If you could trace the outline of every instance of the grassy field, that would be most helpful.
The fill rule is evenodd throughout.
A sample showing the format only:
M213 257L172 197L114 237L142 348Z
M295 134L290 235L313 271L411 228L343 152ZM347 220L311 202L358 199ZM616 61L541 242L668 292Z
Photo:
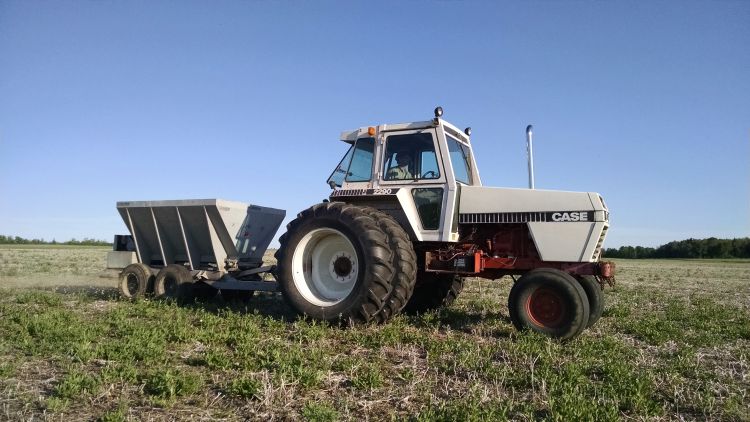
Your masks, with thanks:
M0 247L0 408L0 419L101 420L105 421L194 419L201 420L501 420L750 420L750 261L618 261L618 286L606 291L606 311L600 322L574 341L562 344L530 333L517 333L511 325L505 303L511 282L508 278L496 282L471 280L454 307L420 316L400 316L386 325L344 328L294 319L278 295L260 295L247 304L214 302L185 305L155 300L127 301L117 299L114 280L103 275L105 248Z

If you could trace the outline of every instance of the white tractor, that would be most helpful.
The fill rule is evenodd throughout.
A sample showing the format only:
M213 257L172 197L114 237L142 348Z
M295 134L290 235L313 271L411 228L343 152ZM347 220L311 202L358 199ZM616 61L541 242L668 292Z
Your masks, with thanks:
M302 211L288 226L276 255L278 262L275 274L284 297L296 311L316 319L359 322L384 321L402 311L421 312L451 304L462 290L465 277L480 277L494 280L510 274L515 280L508 302L510 317L517 328L539 331L558 338L572 338L597 321L603 312L603 283L613 282L614 264L599 261L610 214L601 196L596 193L483 187L470 142L470 128L463 131L442 119L442 108L436 108L434 120L401 124L386 124L344 132L341 137L350 147L327 181L333 190L328 200Z
M599 260L610 214L601 196L595 193L483 187L472 150L469 129L462 131L442 119L442 109L438 107L433 120L366 127L343 133L340 139L351 145L327 181L332 190L330 198L299 213L281 237L276 266L263 266L263 255L285 215L284 210L217 199L119 202L116 206L131 235L115 236L115 248L108 257L108 268L120 269L120 290L127 298L152 293L157 296L212 298L219 292L225 299L250 297L254 291L281 291L287 302L297 311L314 319L350 323L383 322L404 310L417 313L451 304L462 291L465 277L497 279L507 275L515 280L508 299L509 316L517 328L534 330L558 338L572 338L597 321L603 312L603 284L614 282L614 264ZM267 281L270 273L278 283Z

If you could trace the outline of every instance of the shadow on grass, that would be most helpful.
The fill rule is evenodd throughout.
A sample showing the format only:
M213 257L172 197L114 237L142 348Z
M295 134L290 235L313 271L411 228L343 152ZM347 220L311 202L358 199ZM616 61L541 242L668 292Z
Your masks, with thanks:
M213 298L207 299L184 299L176 301L179 306L191 309L201 309L213 314L218 314L228 310L242 314L256 314L265 316L278 321L287 321L291 322L299 318L298 314L285 303L280 293L270 292L256 292L251 298L245 299L226 299L219 295Z
M512 323L509 317L499 312L492 311L486 312L468 311L464 309L454 308L449 307L424 313L420 315L409 315L408 321L417 328L422 328L449 327L451 330L463 332L469 334L475 334L478 329L486 329L487 322L493 320L502 322L508 329L502 326L492 330L492 335L498 337L508 337L513 330L509 327Z
M235 298L223 298L220 293L211 298L169 299L159 299L147 296L144 300L155 301L172 301L179 306L188 309L199 309L216 315L228 311L244 314L255 314L265 316L274 320L292 322L299 320L310 320L307 317L297 314L283 299L279 292L256 292L252 297L243 299ZM507 325L511 324L510 318L499 312L481 312L449 307L431 311L421 314L406 314L406 322L417 328L426 328L447 327L453 330L471 334L475 332L477 327L485 323L489 320L498 320ZM78 295L90 300L127 301L129 299L122 298L117 288L96 286L59 286L48 289L56 293ZM493 335L507 337L510 331L493 329ZM332 321L330 325L343 327L351 325L342 321L338 323Z

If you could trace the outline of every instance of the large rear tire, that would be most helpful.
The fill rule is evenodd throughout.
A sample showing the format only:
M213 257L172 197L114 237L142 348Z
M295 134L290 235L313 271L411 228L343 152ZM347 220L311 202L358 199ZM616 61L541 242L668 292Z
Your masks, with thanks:
M378 321L384 322L401 312L407 304L413 293L417 277L417 257L408 234L393 217L373 208L363 207L363 211L374 218L380 227L387 235L390 248L393 252L392 263L394 271L391 281L391 292L382 311L377 315Z
M165 298L182 299L190 297L192 293L193 281L190 271L182 265L176 264L170 264L160 270L156 277L154 285L154 295L158 298L162 297Z
M385 306L392 290L391 279L393 275L392 254L387 235L374 219L357 206L344 203L330 202L316 205L298 214L297 218L287 225L287 231L280 239L280 249L276 252L279 288L288 304L299 313L318 320L360 323L372 321Z
M585 292L588 300L590 312L588 322L586 328L590 327L599 320L602 315L604 307L604 297L602 287L597 281L594 276L586 275L588 276L581 276L577 278Z
M453 303L464 288L464 278L454 274L446 273L437 273L420 270L417 274L417 282L410 300L404 310L409 313L415 314L422 313L431 310L450 306Z
M126 298L131 299L142 297L146 294L149 284L153 283L154 277L149 267L140 263L133 263L123 269L119 276L119 281L118 285L121 295Z
M554 338L569 339L577 336L585 329L589 320L589 304L585 291L577 280L567 273L555 269L541 268L530 271L521 277L512 287L509 297L508 306L511 320L518 330L530 330L542 333Z

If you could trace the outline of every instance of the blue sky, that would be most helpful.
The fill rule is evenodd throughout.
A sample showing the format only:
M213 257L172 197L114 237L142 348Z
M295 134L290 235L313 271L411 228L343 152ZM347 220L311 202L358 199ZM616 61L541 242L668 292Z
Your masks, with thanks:
M690 1L348 2L0 1L0 234L63 240L87 237L107 239L126 230L114 207L117 200L207 198L218 197L287 209L289 217L329 195L325 180L346 149L337 139L341 131L369 125L430 119L434 106L443 105L447 121L473 128L473 145L485 186L526 187L524 129L529 122L535 125L536 188L601 192L613 212L607 246L654 245L690 237L745 237L750 231L750 1Z

